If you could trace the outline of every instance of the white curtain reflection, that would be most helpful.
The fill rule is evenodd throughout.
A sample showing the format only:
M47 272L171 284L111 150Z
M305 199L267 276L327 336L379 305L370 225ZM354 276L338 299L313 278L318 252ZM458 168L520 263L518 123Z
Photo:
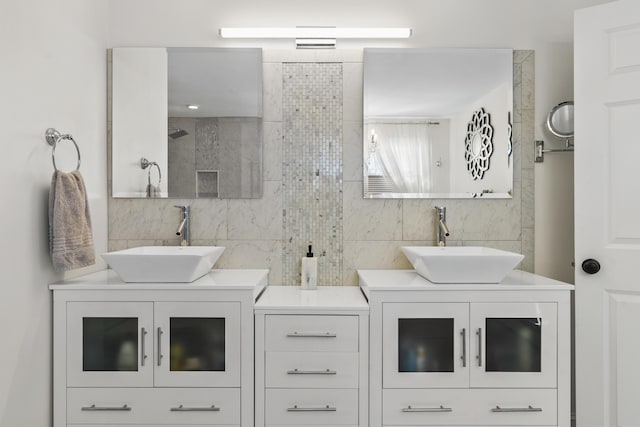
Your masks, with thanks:
M424 123L407 123L391 124L387 123L371 125L372 131L377 137L376 151L375 156L384 171L384 175L389 178L396 192L426 193L431 191L432 183L430 171L431 148L432 144L429 130L430 126Z

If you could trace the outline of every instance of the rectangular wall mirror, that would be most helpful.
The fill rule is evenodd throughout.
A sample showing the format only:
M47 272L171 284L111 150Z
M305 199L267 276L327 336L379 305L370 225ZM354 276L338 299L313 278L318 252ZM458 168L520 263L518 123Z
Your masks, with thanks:
M509 49L364 49L364 82L363 180L364 198L511 198L513 185L513 162L511 136L513 101L513 51Z
M112 48L112 195L116 198L260 198L262 194L262 49L236 48Z

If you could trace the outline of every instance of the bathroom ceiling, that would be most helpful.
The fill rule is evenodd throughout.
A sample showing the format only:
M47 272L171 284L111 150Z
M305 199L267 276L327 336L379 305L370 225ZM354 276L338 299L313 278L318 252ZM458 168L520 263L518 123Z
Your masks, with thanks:
M470 104L505 83L505 75L495 72L496 68L511 70L511 56L504 56L504 49L414 49L378 49L388 60L375 62L374 66L368 65L365 69L365 79L369 84L369 90L365 107L364 116L368 118L383 117L448 117L463 110ZM416 93L429 94L417 99ZM464 52L464 57L458 54ZM367 53L373 56L377 53ZM406 85L407 80L412 85ZM455 85L450 84L455 80Z
M261 92L261 70L256 70L256 56L261 52L256 49L183 48L168 48L168 111L170 117L261 117L261 106L256 101L256 93ZM197 110L188 109L186 105L199 105Z

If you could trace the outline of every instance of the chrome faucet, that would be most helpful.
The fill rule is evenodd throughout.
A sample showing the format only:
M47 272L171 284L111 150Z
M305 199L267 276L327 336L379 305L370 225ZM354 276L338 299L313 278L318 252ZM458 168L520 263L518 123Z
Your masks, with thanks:
M182 246L191 246L190 225L190 206L182 205L175 205L175 207L181 209L181 220L177 229L176 234L181 237L180 244Z
M446 207L442 206L436 206L435 208L437 216L437 232L438 236L437 245L440 246L446 246L446 237L450 235L449 229L446 224Z

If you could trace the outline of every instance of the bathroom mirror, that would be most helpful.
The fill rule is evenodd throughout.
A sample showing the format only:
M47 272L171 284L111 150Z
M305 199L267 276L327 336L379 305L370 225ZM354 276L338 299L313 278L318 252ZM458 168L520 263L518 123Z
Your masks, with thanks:
M112 135L111 156L113 197L143 198L156 197L183 198L260 198L262 194L262 56L261 49L235 48L113 48L112 53Z
M567 139L573 138L574 134L574 103L571 101L566 101L555 106L548 114L546 123L547 125L547 129L554 135L560 138Z
M511 134L513 101L513 51L509 49L364 49L363 112L364 112L363 149L363 180L364 198L512 198L513 178L513 166Z

